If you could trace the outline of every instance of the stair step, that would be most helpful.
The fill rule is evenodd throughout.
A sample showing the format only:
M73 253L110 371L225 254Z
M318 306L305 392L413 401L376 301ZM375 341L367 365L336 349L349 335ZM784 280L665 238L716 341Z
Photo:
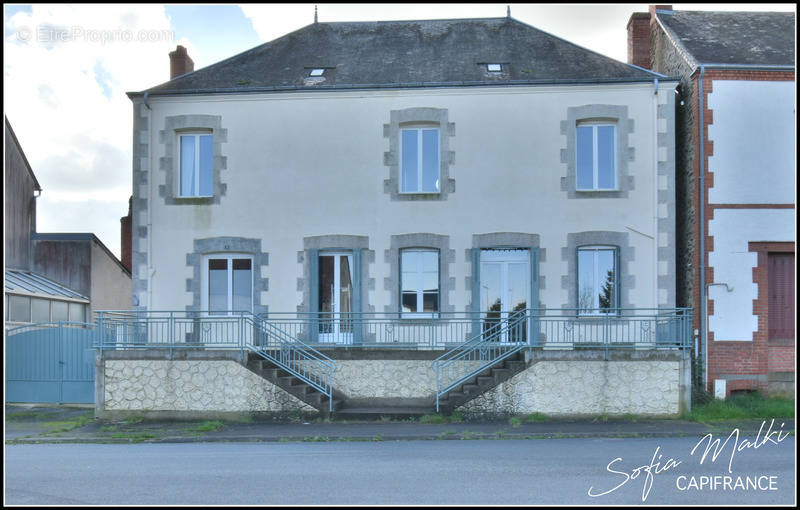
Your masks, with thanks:
M518 371L524 369L525 365L525 362L521 361L510 360L506 360L504 364L506 368L507 368L514 371Z
M310 386L306 384L295 384L290 387L294 392L299 393L302 395L306 395L311 393L317 390L315 390Z
M492 368L492 373L495 378L502 376L508 375L512 372L510 369L504 368Z
M461 391L465 393L472 394L476 393L480 390L480 386L476 384L465 384L461 386Z
M477 384L480 386L485 387L494 383L494 377L490 376L478 376L477 379Z
M335 415L339 417L370 419L378 419L384 416L388 416L397 418L402 417L416 417L435 413L435 407L431 406L420 407L412 406L405 407L383 406L377 406L375 407L346 407L335 410Z

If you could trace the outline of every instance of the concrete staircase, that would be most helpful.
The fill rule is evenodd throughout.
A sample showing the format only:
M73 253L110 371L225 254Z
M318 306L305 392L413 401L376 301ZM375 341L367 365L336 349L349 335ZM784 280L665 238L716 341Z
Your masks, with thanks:
M259 356L250 354L245 367L252 372L269 381L302 401L318 410L325 417L329 417L329 407L328 396L298 378ZM333 390L333 407L334 413L342 404L345 398Z
M382 417L403 418L418 417L436 412L435 402L424 399L363 399L347 401L346 397L334 389L333 412L337 417L355 419L378 419ZM440 412L444 414L451 413L459 406L495 387L530 366L530 362L525 361L524 350L488 368L449 392L439 400ZM267 380L316 409L325 417L330 417L328 397L313 387L298 378L257 355L251 354L245 365L248 370Z
M441 413L448 414L460 406L497 386L530 366L531 362L525 360L525 351L520 351L514 355L483 371L445 394L439 401L439 408Z

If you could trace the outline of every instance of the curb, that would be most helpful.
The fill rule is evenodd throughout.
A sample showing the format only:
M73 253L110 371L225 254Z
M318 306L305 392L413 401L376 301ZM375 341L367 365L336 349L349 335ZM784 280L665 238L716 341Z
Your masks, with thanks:
M471 434L464 438L461 433L433 435L420 435L374 436L285 436L281 437L229 436L179 437L151 438L139 440L128 438L96 438L74 437L42 438L41 437L9 439L5 441L5 445L24 444L105 444L206 443L229 442L258 443L293 442L365 442L463 440L513 440L599 438L619 439L693 437L701 437L710 432L706 431L691 433L650 432L632 433L564 433L546 432L531 434L502 433L498 434Z

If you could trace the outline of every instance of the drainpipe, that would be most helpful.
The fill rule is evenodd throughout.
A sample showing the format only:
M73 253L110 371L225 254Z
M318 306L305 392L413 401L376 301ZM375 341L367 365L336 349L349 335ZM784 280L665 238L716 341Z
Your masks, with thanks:
M703 356L703 379L704 389L708 387L707 358L707 313L705 271L705 193L705 183L704 140L705 136L704 123L704 98L703 81L706 68L701 63L700 70L698 94L699 116L699 193L700 253L699 259L701 320L699 321L700 327L700 339Z

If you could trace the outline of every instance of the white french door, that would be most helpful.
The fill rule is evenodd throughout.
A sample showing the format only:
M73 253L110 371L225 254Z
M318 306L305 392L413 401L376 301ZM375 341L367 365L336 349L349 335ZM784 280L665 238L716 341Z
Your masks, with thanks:
M319 309L320 313L319 332L319 342L351 344L353 336L352 321L353 284L352 286L353 258L352 253L338 253L324 252L319 255Z
M493 337L502 342L526 342L529 328L523 323L515 323L514 319L524 312L530 304L530 252L524 248L516 250L481 250L480 259L480 292L482 331L487 338ZM506 327L511 323L513 327Z

